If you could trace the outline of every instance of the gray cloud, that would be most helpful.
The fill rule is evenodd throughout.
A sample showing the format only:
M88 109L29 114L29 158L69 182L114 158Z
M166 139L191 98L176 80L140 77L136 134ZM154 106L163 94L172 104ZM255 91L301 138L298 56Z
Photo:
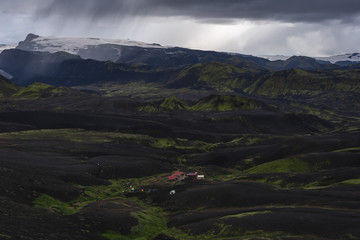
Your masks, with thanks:
M0 0L0 21L5 22L0 33L0 43L14 43L24 39L26 35L30 32L45 36L51 35L64 36L75 36L130 39L167 45L255 54L286 54L325 55L339 53L360 51L359 45L360 37L360 0L25 0Z
M359 0L255 0L151 0L58 0L52 0L50 4L39 12L43 16L54 14L62 15L68 17L87 17L97 19L112 17L139 16L177 16L190 17L195 19L212 21L225 19L275 20L277 21L296 22L318 22L330 20L340 20L346 22L352 22L360 13L360 7Z

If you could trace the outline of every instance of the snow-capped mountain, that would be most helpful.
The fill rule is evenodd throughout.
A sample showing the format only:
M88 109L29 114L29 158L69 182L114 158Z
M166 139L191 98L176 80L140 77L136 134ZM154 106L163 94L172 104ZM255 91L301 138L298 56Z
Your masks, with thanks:
M12 45L0 44L0 53L5 50L12 49L13 49L17 46L16 45ZM12 75L8 73L1 69L0 70L0 75L1 75L8 79L12 79L13 77Z
M272 61L275 61L280 60L284 61L290 58L292 56L276 55L260 55L259 57Z
M349 61L352 62L360 62L360 53L350 53L346 54L338 55L327 57L316 57L317 60L328 61L332 63L341 62Z
M91 38L67 37L43 37L33 34L29 34L24 41L19 42L16 50L47 52L51 54L57 52L65 52L79 56L83 59L91 59L101 61L112 61L116 63L135 64L143 64L155 66L172 66L191 65L206 62L226 62L229 58L242 66L254 65L264 60L257 57L231 53L188 49L187 48L163 46L154 43L150 44L136 41L126 40Z
M10 49L16 48L17 45L13 44L13 45L0 44L0 53L5 50Z
M158 44L150 44L136 41L128 40L109 39L74 37L44 37L33 34L29 34L24 41L19 42L17 49L32 51L38 51L54 53L62 51L77 55L85 59L93 59L103 61L111 60L112 61L117 61L122 55L125 48L159 49L166 49L169 47L165 47Z
M323 63L329 62L333 64L344 62L360 62L360 53L350 53L346 54L338 55L326 57L312 57L315 59L321 61L325 62ZM258 57L261 57L267 59L271 61L275 61L280 60L284 61L290 58L290 56L278 55L262 55Z

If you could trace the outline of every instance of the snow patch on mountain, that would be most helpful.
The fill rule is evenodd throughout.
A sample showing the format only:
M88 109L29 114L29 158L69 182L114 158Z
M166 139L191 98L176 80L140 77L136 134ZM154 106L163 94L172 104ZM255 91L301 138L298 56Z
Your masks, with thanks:
M0 75L1 75L10 80L14 77L10 74L1 69L0 70Z
M20 42L17 48L25 50L38 51L44 51L48 52L53 53L61 51L67 52L73 54L78 54L80 50L85 50L94 47L102 45L113 45L126 46L146 48L155 48L164 49L169 48L156 44L151 44L135 41L130 40L110 39L93 38L73 37L44 37L34 35L37 37L32 37L31 39ZM119 49L112 47L114 50L119 51Z
M57 52L65 52L77 55L84 59L93 59L101 61L112 61L117 62L122 56L124 50L127 54L132 51L139 50L147 51L149 49L161 49L165 51L171 47L163 46L154 43L152 44L136 41L128 40L95 38L73 37L45 37L32 34L28 34L25 40L20 42L16 48L21 50L30 51L37 51L54 53Z
M327 57L316 57L316 59L324 61L328 61L332 63L343 61L360 62L360 53L349 53L347 54L338 55Z
M349 61L354 62L360 62L360 53L350 53L346 54L338 55L326 57L312 57L315 59L320 61L329 62L333 64L334 64L337 62ZM290 56L278 55L262 55L258 57L261 57L267 59L271 61L275 61L280 60L284 61L290 58Z
M290 58L292 56L276 55L260 55L259 57L272 61L275 61L280 60L284 61Z
M13 44L13 45L0 44L0 53L5 50L9 49L13 49L16 48L17 45Z

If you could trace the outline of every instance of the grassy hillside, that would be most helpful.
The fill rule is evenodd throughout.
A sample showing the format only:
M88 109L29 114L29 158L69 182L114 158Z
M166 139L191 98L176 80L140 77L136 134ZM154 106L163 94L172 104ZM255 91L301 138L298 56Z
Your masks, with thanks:
M329 93L334 92L360 92L360 86L358 77L360 73L360 70L340 70L316 72L297 69L290 69L290 70L275 72L265 79L260 79L258 80L248 88L245 91L250 94L273 96L295 95L314 96L325 92Z
M211 95L200 100L193 106L191 108L192 110L197 111L230 111L243 110L266 109L270 109L270 107L260 101L239 96L233 95Z
M253 79L256 79L259 74L258 70L251 70L234 66L229 64L221 63L207 63L203 64L197 64L187 68L182 71L172 80L168 84L168 86L176 88L182 87L203 88L209 88L214 89L220 91L232 91L237 88L241 89L246 87L250 84Z
M26 87L22 88L13 94L12 97L19 98L23 98L34 99L47 97L56 96L60 96L74 94L81 94L74 90L69 88L63 87L55 87L51 85L40 83L34 83Z
M212 94L201 99L194 104L195 105L190 106L185 102L180 100L174 96L169 97L161 102L152 102L154 103L144 105L139 107L138 110L144 112L162 112L172 110L179 110L204 111L212 111L216 112L227 111L250 110L262 109L265 110L273 110L273 108L262 102L256 99L252 99L237 95L218 95Z
M165 99L160 105L160 107L175 110L184 110L189 108L189 106L185 103L176 98L177 97L172 96L170 97Z
M51 85L40 83L34 83L26 87L23 87L13 83L11 81L0 75L0 97L4 98L4 97L8 98L21 99L34 99L51 97L58 96L79 96L83 94L78 91L70 88L64 87L56 87Z

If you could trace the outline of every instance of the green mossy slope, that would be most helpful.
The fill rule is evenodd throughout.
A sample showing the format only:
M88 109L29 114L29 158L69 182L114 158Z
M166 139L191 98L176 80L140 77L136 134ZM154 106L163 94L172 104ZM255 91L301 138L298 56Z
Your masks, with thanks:
M170 97L165 99L160 105L160 107L169 109L174 110L184 110L189 108L189 106L185 103L181 101L174 96L172 96Z
M198 111L230 111L243 110L266 109L270 109L270 107L263 103L257 100L245 98L245 97L233 95L211 95L198 101L195 105L191 107L191 110Z
M240 68L229 64L221 63L205 63L203 64L197 64L185 69L179 73L175 79L170 81L168 85L175 88L182 87L209 88L214 89L220 91L233 91L233 89L238 88L242 89L246 87L251 83L253 79L257 79L258 70L249 70L244 68Z
M322 72L315 72L296 69L290 69L290 70L275 72L266 79L259 79L244 91L250 94L263 95L275 97L277 96L292 95L297 95L312 96L321 94L326 92L328 94L332 92L353 92L357 93L360 92L360 88L358 76L359 76L360 72L359 70L342 70Z
M65 94L75 93L74 92L76 91L69 88L63 87L57 87L50 85L36 82L26 87L21 89L14 94L13 93L13 97L34 99L47 97L56 96L61 96Z

